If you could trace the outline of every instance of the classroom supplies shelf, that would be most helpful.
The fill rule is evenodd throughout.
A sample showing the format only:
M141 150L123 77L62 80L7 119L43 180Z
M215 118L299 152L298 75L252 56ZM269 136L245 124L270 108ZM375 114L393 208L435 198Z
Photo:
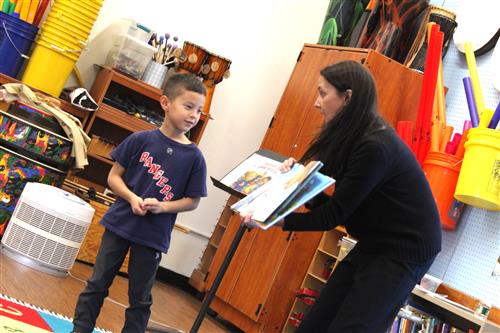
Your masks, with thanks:
M307 314L307 313L330 276L333 274L338 263L339 253L339 244L342 238L348 235L343 227L337 227L337 228L323 233L319 245L316 250L300 288L296 291L296 295L292 306L288 315L288 319L283 328L283 333L289 333L293 332L300 322L300 318Z

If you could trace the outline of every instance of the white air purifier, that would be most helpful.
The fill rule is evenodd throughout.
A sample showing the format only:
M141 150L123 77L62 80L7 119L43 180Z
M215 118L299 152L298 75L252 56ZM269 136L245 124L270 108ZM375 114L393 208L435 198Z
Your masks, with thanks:
M66 276L73 265L93 217L94 208L81 199L59 188L39 183L27 183L18 201L12 216L1 241L2 245L2 253L27 266L58 276Z

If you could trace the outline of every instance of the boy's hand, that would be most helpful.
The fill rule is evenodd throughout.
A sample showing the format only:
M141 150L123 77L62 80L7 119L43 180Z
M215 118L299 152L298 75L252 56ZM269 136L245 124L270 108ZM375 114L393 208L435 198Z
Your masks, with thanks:
M143 203L142 206L143 209L147 211L149 211L155 214L163 213L164 211L163 203L159 201L155 198L146 198Z
M130 201L131 208L133 213L136 215L144 216L147 212L147 210L143 208L143 199L137 196L134 196Z
M296 162L296 160L292 157L291 157L282 162L282 163L279 168L279 170L283 173L285 173L291 170L291 169Z

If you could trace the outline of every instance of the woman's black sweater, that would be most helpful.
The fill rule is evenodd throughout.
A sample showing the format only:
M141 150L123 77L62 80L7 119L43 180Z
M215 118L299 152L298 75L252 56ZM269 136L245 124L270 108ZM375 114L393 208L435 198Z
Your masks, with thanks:
M391 128L373 133L359 143L351 154L345 171L341 179L337 179L335 191L332 197L322 204L305 213L294 213L285 218L284 231L323 231L332 229L339 225L344 225L348 233L358 240L358 248L363 252L388 256L405 261L420 262L434 257L441 250L441 234L439 214L431 190L424 174L413 153Z

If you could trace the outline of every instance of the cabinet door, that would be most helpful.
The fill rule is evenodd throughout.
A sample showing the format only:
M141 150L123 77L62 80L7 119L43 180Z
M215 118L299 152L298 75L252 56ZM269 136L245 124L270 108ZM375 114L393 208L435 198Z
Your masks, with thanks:
M279 228L272 228L265 231L261 230L252 230L251 233L256 233L252 245L238 278L235 286L229 299L229 303L235 308L250 318L256 321L259 317L262 309L272 286L289 243L289 232L284 232Z
M314 106L317 95L317 82L320 75L320 70L329 65L342 60L350 60L361 61L367 57L367 52L362 49L338 48L334 49L326 48L316 45L306 45L302 50L292 74L275 113L274 118L262 144L262 148L266 148L286 156L301 157L323 124L323 118Z
M229 266L226 271L217 291L216 296L226 302L229 302L230 297L240 274L257 232L245 232L233 257ZM224 260L234 238L239 228L241 222L238 214L233 214L230 219L228 226L221 240L216 253L210 266L208 275L206 279L206 289L211 289L215 278Z

